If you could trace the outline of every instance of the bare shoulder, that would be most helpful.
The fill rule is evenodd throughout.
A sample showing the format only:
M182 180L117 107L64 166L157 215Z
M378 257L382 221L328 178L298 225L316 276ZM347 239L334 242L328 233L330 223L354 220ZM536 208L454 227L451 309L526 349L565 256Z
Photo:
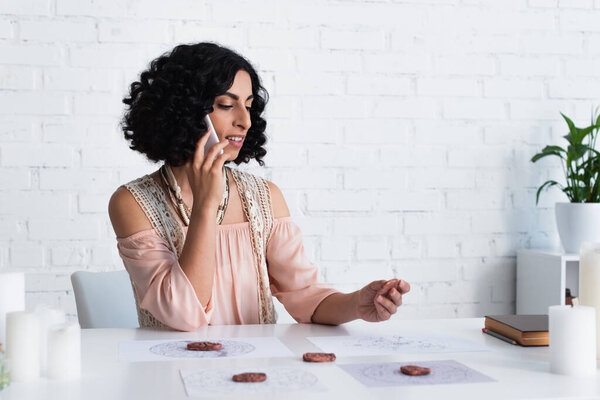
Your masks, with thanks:
M122 185L113 194L110 199L108 209L111 222L117 238L123 238L144 230L151 229L152 227L150 222L130 191Z
M278 218L285 217L289 216L290 214L287 204L281 191L278 186L268 180L267 182L270 189L273 208L274 218Z

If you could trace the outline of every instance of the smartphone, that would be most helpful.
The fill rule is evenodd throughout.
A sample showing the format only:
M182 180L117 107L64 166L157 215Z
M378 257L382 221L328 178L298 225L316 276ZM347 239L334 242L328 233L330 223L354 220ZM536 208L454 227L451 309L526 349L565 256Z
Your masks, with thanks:
M209 129L209 137L206 143L204 150L204 156L206 157L207 154L212 147L218 143L219 143L219 140L213 125L208 115L208 113L205 117L205 121ZM220 154L222 154L224 150L221 150Z

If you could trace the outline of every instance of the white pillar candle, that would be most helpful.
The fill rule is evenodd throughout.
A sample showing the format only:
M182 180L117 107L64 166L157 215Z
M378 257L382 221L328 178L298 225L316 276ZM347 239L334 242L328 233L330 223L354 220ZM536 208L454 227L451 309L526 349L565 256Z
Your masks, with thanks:
M58 379L67 380L79 378L81 374L81 341L80 328L77 323L68 323L51 326L48 331L47 377L51 379Z
M4 272L0 274L0 343L6 343L6 314L13 311L25 311L25 284L24 273L20 272Z
M576 305L578 306L549 306L549 340L551 372L564 375L583 376L594 374L596 370L596 334L595 309L591 307Z
M45 376L47 367L47 341L49 328L54 325L66 323L66 318L65 314L62 310L51 308L46 305L37 305L34 313L38 316L40 324L40 358L41 374Z
M40 374L39 325L38 317L35 314L21 311L17 312L11 312L7 314L7 328L6 355L11 368L11 380L18 382L28 382L38 379Z
M579 279L579 301L581 305L594 307L596 311L596 351L597 349L596 357L600 360L600 243L591 243L587 242L582 244L580 252Z

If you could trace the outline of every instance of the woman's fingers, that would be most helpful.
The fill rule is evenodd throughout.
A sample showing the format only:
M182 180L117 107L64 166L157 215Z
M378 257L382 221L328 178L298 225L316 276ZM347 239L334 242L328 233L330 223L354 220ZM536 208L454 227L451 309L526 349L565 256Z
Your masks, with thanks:
M374 281L369 284L368 287L371 290L377 292L379 292L387 282L388 281L382 280L377 280L379 281Z
M213 164L220 152L222 150L230 143L226 140L218 143L213 146L209 151L202 164L202 168L206 173L212 168Z
M210 128L201 138L197 143L193 159L192 165L194 169L199 170L204 160L204 149L209 137L210 133Z
M379 321L383 321L388 320L391 316L397 312L398 308L402 303L402 295L410 290L410 286L406 281L399 279L393 279L386 281L381 280L371 282L366 288L370 289L369 298L374 292L373 305Z
M393 301L396 306L400 306L402 303L402 294L395 288L391 288L387 294L388 297Z
M396 313L397 309L397 307L395 303L391 300L382 295L378 295L380 296L377 296L376 301L377 302L385 308L388 313L392 314Z
M227 162L227 156L224 151L223 153L218 155L214 161L212 165L212 169L215 173L223 170L223 165L224 167L225 162Z
M405 294L410 291L410 284L404 280L399 280L398 285L397 287L401 294Z
M397 279L393 279L388 281L378 290L377 295L379 295L387 293L389 290L397 285Z
M375 307L379 320L388 320L391 316L391 315L384 306L379 303L380 302L375 301Z

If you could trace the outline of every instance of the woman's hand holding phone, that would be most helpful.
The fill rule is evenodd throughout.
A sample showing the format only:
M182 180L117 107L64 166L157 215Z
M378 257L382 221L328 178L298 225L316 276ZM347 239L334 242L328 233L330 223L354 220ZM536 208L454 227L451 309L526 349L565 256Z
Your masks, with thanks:
M204 152L205 156L207 155L210 150L215 144L219 143L219 140L213 125L210 118L208 114L204 117L205 122L207 126L207 134L208 138L206 143L204 147Z
M206 212L210 215L214 216L222 199L225 186L225 178L223 174L223 168L224 164L227 160L223 150L228 144L227 140L215 144L205 153L205 148L208 141L211 136L212 130L210 126L208 130L197 143L193 159L186 164L186 172L192 191L194 200L193 209L202 212Z

